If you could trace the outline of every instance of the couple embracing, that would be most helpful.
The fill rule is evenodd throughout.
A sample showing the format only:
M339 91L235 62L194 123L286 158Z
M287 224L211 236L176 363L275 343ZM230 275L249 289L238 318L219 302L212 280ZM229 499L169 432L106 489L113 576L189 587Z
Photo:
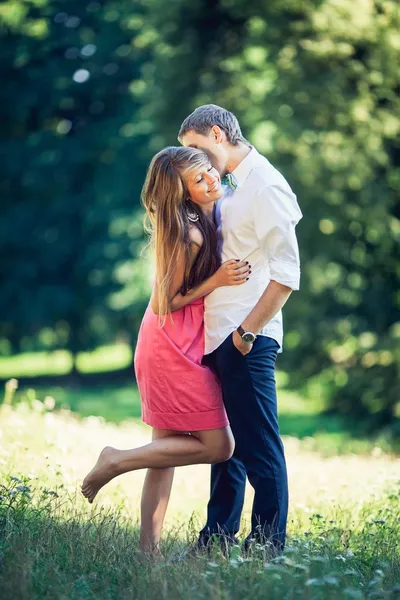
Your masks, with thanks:
M106 447L82 485L82 493L91 503L103 485L121 473L148 468L142 494L140 546L144 553L158 553L161 531L169 499L175 466L211 463L211 492L207 510L207 522L199 536L196 549L206 548L210 540L219 541L224 551L237 542L247 478L255 491L250 533L243 544L247 549L254 540L279 552L285 543L288 502L288 489L285 456L278 425L275 374L276 357L282 346L282 308L293 290L299 289L300 269L295 227L302 216L294 194L284 178L243 136L237 118L230 112L215 105L206 105L198 108L183 121L178 137L182 147L169 147L158 153L151 162L143 189L142 198L150 225L156 257L156 273L153 292L140 329L135 356L135 369L142 402L142 418L152 429L152 442L139 448L124 450Z

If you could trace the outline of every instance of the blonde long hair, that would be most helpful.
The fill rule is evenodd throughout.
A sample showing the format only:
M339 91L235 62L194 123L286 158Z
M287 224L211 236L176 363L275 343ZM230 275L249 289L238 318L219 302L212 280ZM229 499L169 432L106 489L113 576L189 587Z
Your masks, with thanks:
M188 199L189 195L184 176L194 169L210 163L208 156L202 151L194 148L178 147L167 147L154 156L149 167L142 191L142 202L146 210L145 229L151 235L150 244L154 247L156 259L156 281L158 293L159 313L162 317L161 323L165 323L165 315L170 314L169 297L175 266L183 257L185 264L184 282L180 292L184 294L191 288L213 274L219 266L216 229L214 223L209 220L196 205ZM190 240L189 234L190 222L189 216L194 214L199 217L196 223L203 235L203 244L192 267L191 265Z

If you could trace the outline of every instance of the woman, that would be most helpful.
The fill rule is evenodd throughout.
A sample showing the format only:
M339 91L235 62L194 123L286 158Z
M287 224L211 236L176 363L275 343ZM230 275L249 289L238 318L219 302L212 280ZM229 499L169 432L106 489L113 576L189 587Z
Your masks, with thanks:
M204 352L204 296L220 286L244 284L249 275L251 266L234 258L219 266L214 215L215 203L223 194L219 173L212 167L206 154L195 148L171 147L161 151L152 159L142 193L142 199L149 221L156 258L156 278L152 296L141 325L135 356L135 369L142 402L142 419L153 428L151 444L134 449L123 450L107 447L103 449L95 466L85 479L82 486L82 494L92 503L101 487L117 475L139 469L148 468L142 495L140 545L143 552L158 552L160 537L173 479L174 467L202 463L217 463L229 459L233 452L234 442L224 408L219 383L212 371L201 363Z

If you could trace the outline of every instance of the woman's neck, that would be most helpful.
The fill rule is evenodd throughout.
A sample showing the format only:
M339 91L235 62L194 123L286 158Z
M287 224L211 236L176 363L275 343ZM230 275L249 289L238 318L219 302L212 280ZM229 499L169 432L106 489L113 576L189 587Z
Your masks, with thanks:
M206 205L202 206L201 207L200 209L206 217L210 220L214 219L213 218L214 209L215 205L215 202L213 201Z

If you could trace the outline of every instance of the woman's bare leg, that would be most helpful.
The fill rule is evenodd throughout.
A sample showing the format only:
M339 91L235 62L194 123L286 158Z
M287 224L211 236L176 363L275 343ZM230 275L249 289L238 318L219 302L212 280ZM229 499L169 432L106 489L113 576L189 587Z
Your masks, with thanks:
M159 469L148 468L142 492L141 507L140 550L145 553L159 553L159 543L162 529L169 500L174 474L174 467ZM153 440L177 433L169 430L161 430L153 428Z
M170 436L157 439L149 444L135 449L121 450L111 447L104 447L95 466L83 481L82 492L91 504L101 488L113 478L124 473L145 468L166 468L194 464L222 462L229 459L233 452L234 442L230 427L225 427L218 429L194 432L190 435L180 435L175 432Z

